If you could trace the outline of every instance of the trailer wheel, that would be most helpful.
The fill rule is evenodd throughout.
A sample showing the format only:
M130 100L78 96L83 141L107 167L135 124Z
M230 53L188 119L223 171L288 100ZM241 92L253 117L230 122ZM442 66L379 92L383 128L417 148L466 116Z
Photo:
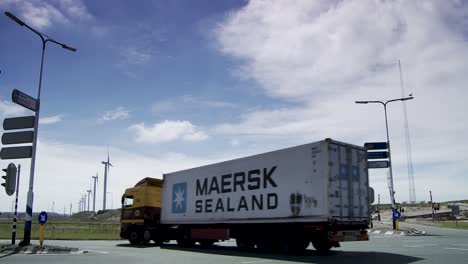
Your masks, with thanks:
M132 230L129 237L129 241L132 245L136 245L141 244L141 238L139 232L136 230Z
M176 240L178 245L186 248L193 247L195 243L191 238L189 234L185 232L179 235L181 236Z
M250 251L254 249L255 247L255 243L247 239L237 238L236 240L236 244L238 248L239 249L243 251Z
M149 243L151 239L151 233L147 230L146 229L143 233L141 240L141 244L145 245Z
M285 248L287 252L291 254L302 254L306 250L310 243L311 242L306 239L296 239L291 241L282 247L284 250Z
M332 247L332 242L331 242L326 238L321 238L323 239L312 240L312 244L315 249L320 253L327 253Z
M203 240L199 241L199 242L202 248L203 247L209 247L213 245L216 241L217 240Z

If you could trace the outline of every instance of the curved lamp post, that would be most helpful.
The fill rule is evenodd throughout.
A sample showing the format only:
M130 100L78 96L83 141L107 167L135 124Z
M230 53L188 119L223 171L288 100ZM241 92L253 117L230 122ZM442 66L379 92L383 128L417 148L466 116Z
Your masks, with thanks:
M360 104L364 104L375 103L382 104L384 108L385 118L386 129L387 141L388 151L389 161L390 183L391 187L390 194L392 206L392 211L396 209L394 185L393 184L393 174L392 170L393 164L391 160L391 153L389 135L388 125L387 114L387 104L391 102L399 101L403 101L410 100L414 98L413 96L409 96L409 97L394 99L383 101L355 101L355 103ZM396 220L393 214L393 212L392 215L393 229L396 229Z
M21 26L24 26L36 34L41 38L42 44L42 50L39 79L37 101L37 110L35 114L34 134L33 139L32 152L30 174L29 187L27 197L27 201L25 223L24 238L19 245L29 245L30 243L31 230L33 206L33 189L34 179L35 163L37 144L38 126L39 122L40 106L41 84L42 82L44 55L47 42L51 42L61 46L63 48L74 52L77 50L70 46L60 42L36 30L9 12L5 12L5 15L14 21Z

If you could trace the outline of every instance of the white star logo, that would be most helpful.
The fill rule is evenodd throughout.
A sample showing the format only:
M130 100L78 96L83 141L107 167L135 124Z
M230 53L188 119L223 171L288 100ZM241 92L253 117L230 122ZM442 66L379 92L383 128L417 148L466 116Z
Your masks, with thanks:
M175 192L176 197L174 201L176 204L176 208L179 209L177 208L182 208L182 203L185 199L183 197L185 191L183 191L179 188L177 192Z

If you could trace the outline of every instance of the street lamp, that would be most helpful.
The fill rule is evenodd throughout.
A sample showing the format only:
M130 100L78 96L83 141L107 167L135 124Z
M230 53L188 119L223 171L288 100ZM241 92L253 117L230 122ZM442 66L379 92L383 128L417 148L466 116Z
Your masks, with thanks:
M42 41L42 51L40 69L40 74L39 79L37 101L37 109L35 113L34 134L33 139L30 171L29 190L28 188L27 201L25 223L24 236L23 241L21 241L20 245L30 245L31 229L32 222L33 202L33 186L34 182L35 160L36 156L37 142L40 108L40 99L43 68L45 48L47 43L51 42L56 44L67 50L75 52L77 50L70 46L55 40L44 34L34 29L18 18L9 12L5 12L5 15L17 23L21 26L25 26L40 37Z
M360 104L378 103L383 105L384 109L385 117L386 129L387 141L388 153L389 161L390 183L391 187L390 194L392 206L392 215L393 229L396 229L396 221L393 211L396 210L395 195L394 187L393 182L393 174L392 169L393 165L391 159L391 153L389 135L388 125L387 112L387 104L391 102L399 101L403 101L410 100L414 98L413 96L409 96L409 97L394 99L383 101L355 101L355 103Z

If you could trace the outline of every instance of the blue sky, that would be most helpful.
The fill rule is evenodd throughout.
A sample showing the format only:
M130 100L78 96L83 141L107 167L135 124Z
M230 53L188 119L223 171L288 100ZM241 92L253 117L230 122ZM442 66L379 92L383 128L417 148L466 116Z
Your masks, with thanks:
M62 0L36 1L2 0L0 4L2 39L0 43L0 118L31 114L9 102L11 91L15 88L36 97L40 58L40 40L36 35L7 18L2 12L9 11L36 29L78 49L75 53L49 43L46 49L35 192L35 210L49 210L55 200L56 210L72 203L75 212L79 198L90 186L92 175L104 173L100 161L105 159L109 144L111 160L115 165L109 176L109 189L113 194L115 207L123 190L146 176L159 178L164 173L233 158L320 140L328 137L360 145L365 142L386 140L382 108L376 105L355 105L354 100L398 98L402 96L397 63L401 59L406 94L414 93L415 99L407 103L413 154L417 200L428 200L429 189L440 200L467 199L468 193L463 187L468 169L468 123L466 117L468 46L468 8L463 1L449 1L445 4L437 1L391 2L359 1L140 1L77 1ZM402 106L396 103L389 106L389 123L393 153L397 201L408 200L408 184ZM389 202L385 170L375 170L370 173L371 183L384 202ZM29 160L18 160L24 167L20 202L25 203ZM0 202L0 210L11 209L10 197ZM102 197L102 181L97 196Z

